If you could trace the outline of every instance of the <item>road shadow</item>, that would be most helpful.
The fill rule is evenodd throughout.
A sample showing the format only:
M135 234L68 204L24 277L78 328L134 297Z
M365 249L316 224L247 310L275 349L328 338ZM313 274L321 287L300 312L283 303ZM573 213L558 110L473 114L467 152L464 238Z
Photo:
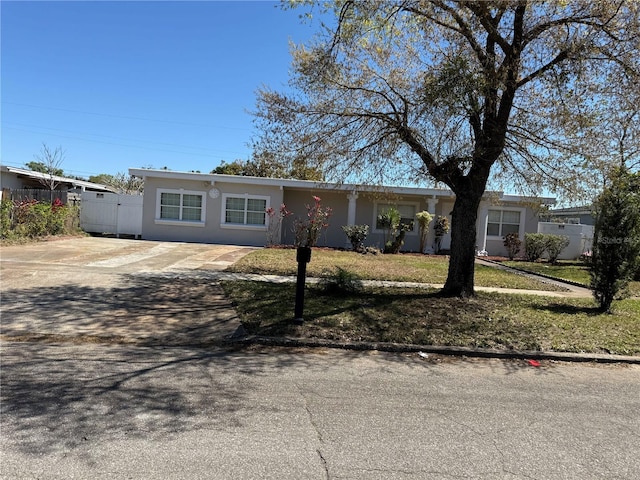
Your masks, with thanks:
M448 374L447 365L452 364L486 373L486 363L480 359L374 352L339 352L322 349L292 349L272 348L210 351L200 348L164 348L96 345L90 346L52 345L25 342L2 345L2 385L0 411L3 421L4 448L16 449L33 456L90 449L109 440L140 439L151 442L168 441L182 433L202 430L227 430L249 426L256 415L271 415L273 408L258 401L255 393L260 384L256 377L273 377L274 386L282 372L295 368L317 376L326 373L327 367L365 369L391 375L399 369L411 369L431 383ZM514 373L528 368L524 362L492 361L491 370L501 375ZM536 373L548 372L551 366L536 369Z
M141 354L108 355L110 360L83 355L80 360L71 354L66 357L53 352L44 345L21 342L20 347L23 361L17 361L5 351L3 357L2 406L3 430L15 447L28 454L37 455L76 449L110 439L168 439L177 433L202 428L227 428L243 420L232 415L243 405L242 389L213 378L209 379L211 395L204 396L184 387L185 380L176 383L175 378L187 378L218 359L216 355L200 352L177 358L164 358L151 350Z

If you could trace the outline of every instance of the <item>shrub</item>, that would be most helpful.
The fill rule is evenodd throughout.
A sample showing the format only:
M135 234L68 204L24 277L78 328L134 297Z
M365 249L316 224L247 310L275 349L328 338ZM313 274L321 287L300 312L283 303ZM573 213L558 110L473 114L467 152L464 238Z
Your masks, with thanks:
M614 299L624 297L627 293L628 282L637 272L640 253L640 174L630 174L624 170L617 170L612 174L610 184L599 196L595 204L595 218L592 261L590 270L591 282L595 298L602 311L609 311Z
M548 255L549 263L556 264L559 256L564 249L569 245L570 241L569 237L563 235L559 235L547 234L545 239L546 251Z
M449 232L450 228L449 223L447 217L443 216L437 216L434 225L435 236L436 248L436 253L440 253L442 237Z
M428 234L428 229L429 225L433 219L433 215L427 211L422 211L415 214L418 221L420 242L419 249L420 253L424 253Z
M5 201L1 205L1 238L31 238L49 235L56 235L75 232L78 228L79 209L76 207L66 206L57 200L52 204L33 200L18 202Z
M525 236L525 255L528 261L533 262L537 261L542 255L546 249L545 235L540 233L526 233Z
M319 285L323 292L328 293L354 293L362 289L362 282L359 276L340 267L336 267L336 271L332 272L328 270L323 272L320 279Z
M506 247L509 259L513 260L516 254L519 253L522 243L517 233L508 233L504 238L504 246Z
M13 232L12 224L13 204L10 200L2 200L0 204L0 238L8 238L12 236Z
M369 232L369 225L347 225L342 227L351 244L354 251L358 252L362 252L364 249L364 242Z

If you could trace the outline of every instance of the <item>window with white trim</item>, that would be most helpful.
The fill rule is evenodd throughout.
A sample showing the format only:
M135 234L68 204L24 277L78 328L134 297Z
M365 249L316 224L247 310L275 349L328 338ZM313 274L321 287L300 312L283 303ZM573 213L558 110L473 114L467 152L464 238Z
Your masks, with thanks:
M266 210L269 206L269 197L261 196L227 194L223 196L223 225L235 226L266 227Z
M163 222L205 223L205 192L180 190L159 189L157 192L156 217L156 221Z
M376 230L382 231L384 229L378 220L379 215L391 208L395 208L399 212L401 217L400 222L401 224L410 225L409 232L413 232L416 226L415 217L418 206L417 204L376 204L376 215L375 220Z
M506 210L488 210L487 229L487 236L496 236L503 237L510 233L519 233L520 227L521 213L520 211Z

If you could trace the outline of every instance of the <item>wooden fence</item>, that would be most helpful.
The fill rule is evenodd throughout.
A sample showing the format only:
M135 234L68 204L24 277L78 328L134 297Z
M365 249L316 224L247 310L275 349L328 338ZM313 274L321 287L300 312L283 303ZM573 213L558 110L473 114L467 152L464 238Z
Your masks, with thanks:
M64 204L70 203L75 204L80 201L80 196L77 194L68 192L68 191L40 189L4 189L2 192L2 198L3 200L7 199L16 202L22 202L34 200L41 202L53 203L57 199L61 201Z

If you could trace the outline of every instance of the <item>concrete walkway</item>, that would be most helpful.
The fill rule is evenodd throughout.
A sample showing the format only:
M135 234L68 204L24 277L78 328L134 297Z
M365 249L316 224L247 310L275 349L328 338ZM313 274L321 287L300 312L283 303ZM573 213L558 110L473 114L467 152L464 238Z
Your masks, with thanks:
M591 298L594 294L587 288L581 287L563 282L542 277L534 274L526 273L498 264L481 260L475 260L479 264L510 271L513 273L529 277L542 282L565 289L562 291L555 291L520 289L476 286L475 291L542 296L558 298ZM258 274L248 274L219 271L210 274L217 279L256 281L279 283L288 283L297 281L295 276L285 276ZM381 281L364 280L362 285L369 286L419 288L440 290L444 284L437 284L413 282ZM306 281L311 284L319 282L318 278L307 277Z
M527 293L535 295L551 296L569 298L593 298L593 292L588 288L560 280L554 279L528 272L512 268L497 262L488 261L481 258L476 258L476 264L498 269L527 277L547 284L566 289L566 292L552 292L536 291L534 294L529 291L520 291L513 289L495 289L483 287L476 287L476 290L483 291L496 291L504 293ZM554 293L558 295L548 295Z

